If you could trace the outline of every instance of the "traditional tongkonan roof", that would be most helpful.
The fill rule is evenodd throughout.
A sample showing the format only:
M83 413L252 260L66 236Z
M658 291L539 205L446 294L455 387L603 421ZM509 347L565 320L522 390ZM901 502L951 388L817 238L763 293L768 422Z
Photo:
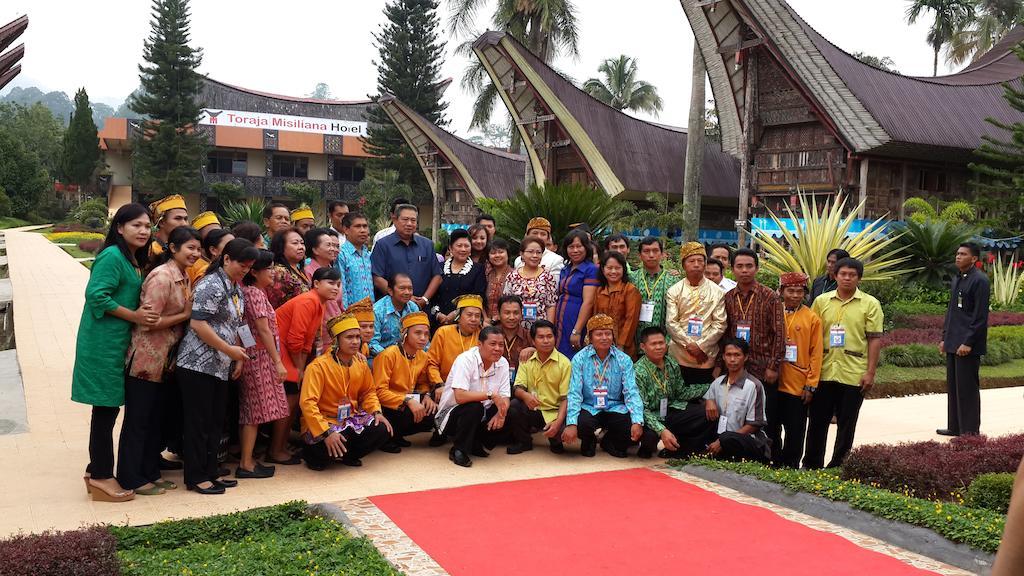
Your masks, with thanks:
M0 28L0 90L21 72L21 67L19 62L24 55L24 44L20 44L10 51L4 52L28 27L28 16L22 16Z
M508 198L524 187L526 157L475 144L458 137L437 126L391 95L383 95L378 102L394 123L402 136L413 151L435 195L444 196L442 191L436 190L435 170L446 169L445 178L455 177L461 188L469 191L475 197L484 197L500 199Z
M762 44L779 62L826 123L852 152L933 159L960 157L979 146L983 135L995 135L999 131L984 120L989 117L1012 121L1024 119L1004 100L1002 82L1019 82L1024 72L1024 63L1011 51L1024 37L1024 30L1017 26L995 47L961 72L943 77L912 77L878 69L864 63L827 40L799 16L784 0L684 0L682 4L705 59L719 113L724 149L739 155L745 106L744 67L735 65L738 52Z
M518 126L527 148L537 181L554 179L557 175L548 173L546 156L558 148L569 146L578 153L589 176L609 194L615 196L624 194L633 199L642 199L650 192L682 194L687 137L685 129L661 125L634 118L591 97L534 55L515 39L501 32L488 31L474 42L474 49ZM716 144L710 143L706 146L701 195L726 198L737 198L739 185L739 166L735 159L722 152ZM557 130L547 129L546 122L557 122Z

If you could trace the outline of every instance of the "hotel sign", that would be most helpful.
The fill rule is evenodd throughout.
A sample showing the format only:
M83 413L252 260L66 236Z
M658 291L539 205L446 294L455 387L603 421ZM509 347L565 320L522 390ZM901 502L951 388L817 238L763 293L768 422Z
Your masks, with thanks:
M280 130L324 134L354 136L367 136L367 122L273 114L232 110L204 109L201 114L199 123L207 125L239 127Z

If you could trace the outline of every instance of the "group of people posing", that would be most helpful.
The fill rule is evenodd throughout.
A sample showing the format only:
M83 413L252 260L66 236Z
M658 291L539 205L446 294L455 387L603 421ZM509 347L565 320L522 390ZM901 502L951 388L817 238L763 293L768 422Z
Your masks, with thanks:
M418 208L401 199L392 204L392 225L371 238L368 218L338 201L328 204L331 228L316 228L312 211L269 204L262 225L244 221L227 230L210 211L190 219L183 198L174 195L149 205L129 204L118 210L91 271L79 333L71 399L93 406L85 486L96 500L124 501L177 488L161 471L183 467L185 487L202 494L221 494L243 479L271 477L277 465L297 465L321 471L335 464L357 466L371 452L401 453L416 433L430 434L429 446L451 445L448 458L464 467L502 444L512 456L531 450L539 432L557 455L576 442L583 457L594 457L598 447L611 456L677 457L699 453L811 468L823 468L829 423L836 417L839 429L829 467L840 465L852 446L861 403L873 384L881 346L883 318L879 301L859 289L863 264L839 250L830 254L828 274L812 281L802 273L783 274L778 292L757 282L758 253L716 244L709 258L702 243L689 242L680 247L680 273L667 266L663 242L651 236L638 241L639 268L626 263L632 247L626 237L614 233L597 246L586 224L577 225L556 245L545 217L530 220L513 263L508 242L495 236L495 220L483 214L470 229L451 232L445 257L419 234ZM125 410L115 464L113 429L121 405ZM223 462L225 452L238 454L233 480ZM261 436L267 438L261 460L254 455Z

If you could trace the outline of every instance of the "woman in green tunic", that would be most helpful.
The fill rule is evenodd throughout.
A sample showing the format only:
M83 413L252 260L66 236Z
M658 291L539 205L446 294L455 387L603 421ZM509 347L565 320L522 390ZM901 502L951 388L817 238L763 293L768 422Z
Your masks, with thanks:
M125 355L129 345L132 325L152 326L159 320L159 314L144 308L138 308L142 281L141 270L145 265L151 236L151 222L147 208L139 204L129 204L120 208L112 219L103 249L94 262L85 294L85 303L78 333L71 400L93 406L89 442L90 462L86 470L85 483L94 500L119 502L133 499L134 493L130 490L124 490L114 477L113 429L120 407L124 402Z

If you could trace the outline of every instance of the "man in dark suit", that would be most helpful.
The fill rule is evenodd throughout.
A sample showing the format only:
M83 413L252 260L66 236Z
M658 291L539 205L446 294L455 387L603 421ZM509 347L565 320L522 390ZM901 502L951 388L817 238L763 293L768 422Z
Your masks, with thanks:
M988 278L976 265L980 257L980 249L974 243L962 243L958 249L955 260L958 271L952 282L951 293L943 329L943 341L939 343L940 353L945 354L947 363L948 412L947 428L937 430L938 434L951 436L979 434L980 425L980 401L979 374L981 358L986 352L990 288Z

